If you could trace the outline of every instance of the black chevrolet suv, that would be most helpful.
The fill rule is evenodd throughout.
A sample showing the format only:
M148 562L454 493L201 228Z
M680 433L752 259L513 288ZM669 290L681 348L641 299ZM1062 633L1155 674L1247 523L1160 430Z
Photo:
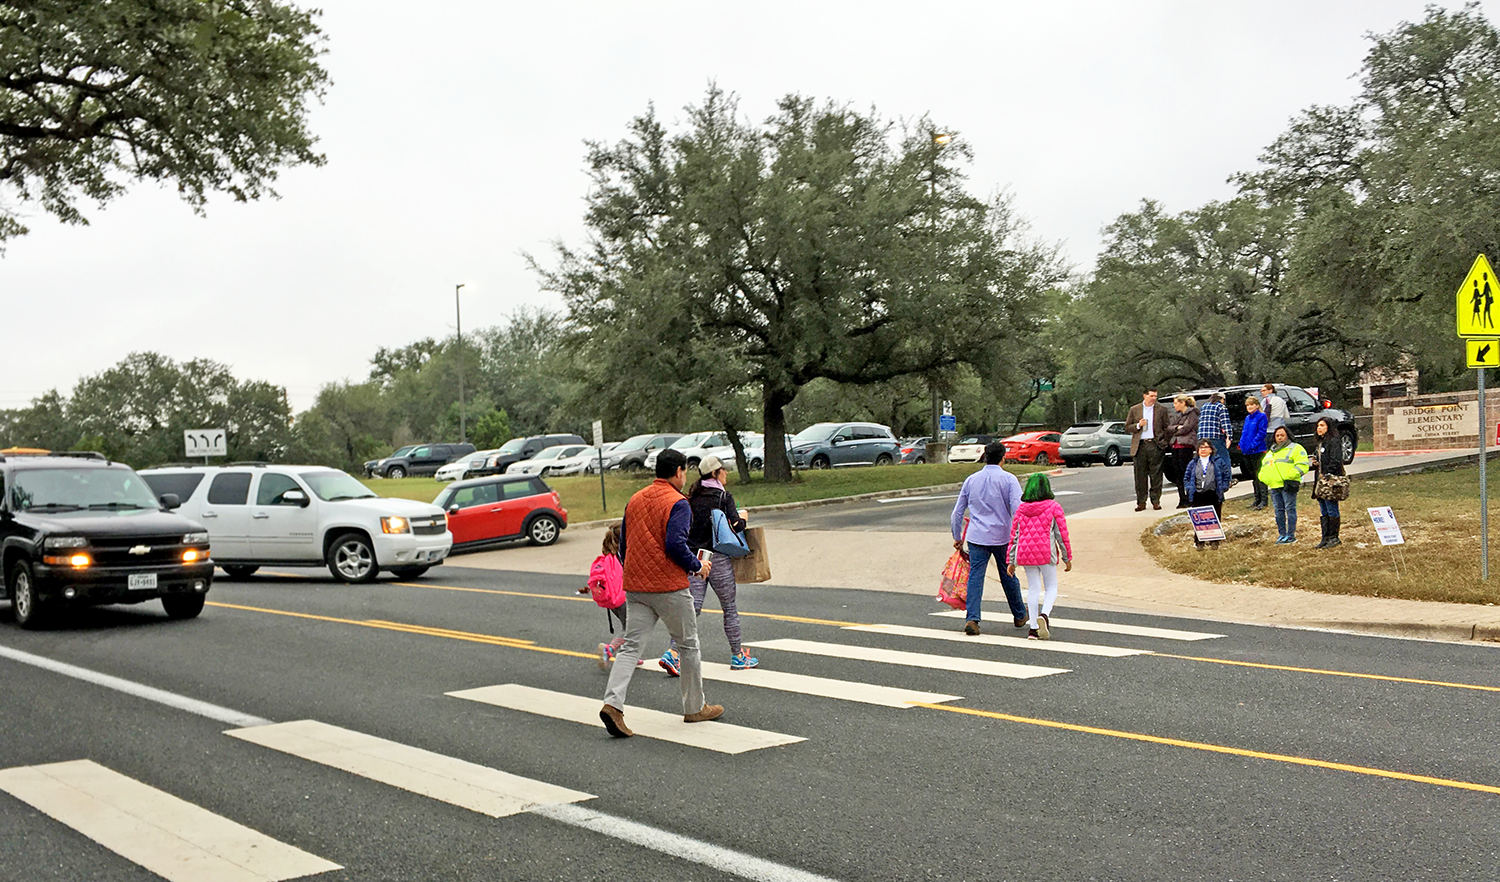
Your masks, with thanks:
M27 455L0 454L0 571L4 576L4 596L10 600L16 621L22 628L36 628L52 614L82 605L133 603L160 599L169 617L182 620L199 615L212 582L209 536L202 526L171 511L179 502L174 496L156 497L148 484L127 465L111 462L98 453Z

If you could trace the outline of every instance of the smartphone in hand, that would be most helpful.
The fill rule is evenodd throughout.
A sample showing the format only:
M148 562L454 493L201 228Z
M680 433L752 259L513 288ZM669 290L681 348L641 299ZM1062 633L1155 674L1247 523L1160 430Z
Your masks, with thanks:
M712 552L707 548L697 550L697 558L702 562L708 562Z

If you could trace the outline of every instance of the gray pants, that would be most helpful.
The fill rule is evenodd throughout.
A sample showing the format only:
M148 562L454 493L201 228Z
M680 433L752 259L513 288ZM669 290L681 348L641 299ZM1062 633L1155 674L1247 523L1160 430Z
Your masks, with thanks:
M679 652L683 715L698 713L705 705L701 669L701 656L693 600L688 590L684 588L678 591L661 593L627 592L627 624L624 641L611 668L604 703L624 711L627 692L646 638L659 620L664 623Z

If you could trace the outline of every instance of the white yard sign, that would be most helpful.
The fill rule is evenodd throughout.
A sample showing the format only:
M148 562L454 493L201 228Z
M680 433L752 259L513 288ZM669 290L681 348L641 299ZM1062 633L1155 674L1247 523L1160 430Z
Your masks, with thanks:
M1367 509L1376 530L1382 546L1404 544L1404 539L1398 524L1390 507L1372 507Z
M189 457L220 457L227 456L227 435L225 429L198 429L184 431L185 454Z

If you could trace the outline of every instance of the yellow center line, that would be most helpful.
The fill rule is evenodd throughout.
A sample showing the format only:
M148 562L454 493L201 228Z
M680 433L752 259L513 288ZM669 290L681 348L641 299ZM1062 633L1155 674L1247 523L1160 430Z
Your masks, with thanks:
M920 702L908 702L913 706L1006 721L1157 744L1313 767L1500 795L1500 787L1376 768L1238 748L1220 745L1082 725L994 712Z
M1152 653L1159 657L1236 666L1354 678L1388 681L1393 682L1495 692L1500 692L1500 687L1372 674L1308 668L1231 660L1160 653Z

